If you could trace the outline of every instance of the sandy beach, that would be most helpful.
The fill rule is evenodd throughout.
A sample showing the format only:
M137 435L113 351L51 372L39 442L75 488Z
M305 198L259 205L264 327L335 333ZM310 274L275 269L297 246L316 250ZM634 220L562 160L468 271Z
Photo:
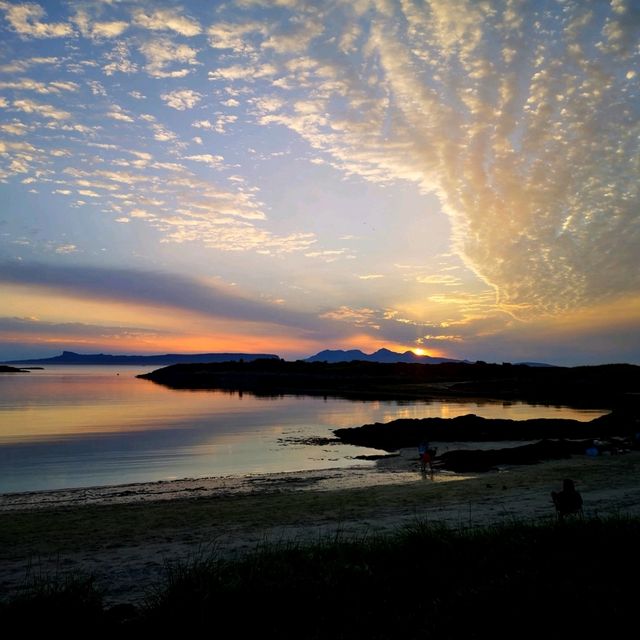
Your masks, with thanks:
M6 596L35 576L59 576L76 571L94 575L108 603L139 602L162 577L167 563L191 561L212 553L230 555L246 553L261 544L289 541L311 541L335 535L352 536L386 534L418 520L444 523L455 528L514 521L552 521L554 514L549 493L560 488L563 477L573 478L584 499L586 517L627 514L640 516L640 486L636 481L640 470L640 452L594 458L580 456L534 465L507 468L485 474L461 475L441 471L425 477L419 472L415 450L401 450L400 455L379 460L374 466L251 476L193 479L143 484L0 495L0 567L0 589Z

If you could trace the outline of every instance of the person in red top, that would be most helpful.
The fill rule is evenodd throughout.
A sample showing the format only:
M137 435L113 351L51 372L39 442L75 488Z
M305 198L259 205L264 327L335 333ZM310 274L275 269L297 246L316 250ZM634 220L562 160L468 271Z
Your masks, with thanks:
M421 469L424 474L428 467L432 473L433 471L433 460L435 456L436 452L436 448L431 448L429 442L421 442L419 446L419 454L421 465Z

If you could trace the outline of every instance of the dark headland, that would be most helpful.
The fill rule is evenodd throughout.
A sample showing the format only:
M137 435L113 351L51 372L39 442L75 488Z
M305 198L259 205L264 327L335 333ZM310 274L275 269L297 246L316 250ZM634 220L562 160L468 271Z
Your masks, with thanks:
M170 366L139 376L172 388L197 389L223 389L249 392L258 395L305 394L370 399L418 399L441 398L464 399L480 398L550 404L559 404L583 408L612 409L632 404L640 398L640 366L622 364L578 367L535 367L523 365L451 362L438 364L398 363L382 363L358 361L332 363L257 359L252 361L199 364L195 363Z

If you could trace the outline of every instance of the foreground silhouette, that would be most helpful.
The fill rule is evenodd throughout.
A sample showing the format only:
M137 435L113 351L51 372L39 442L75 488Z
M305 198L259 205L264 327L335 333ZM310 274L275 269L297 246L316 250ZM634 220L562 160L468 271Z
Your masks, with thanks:
M563 489L559 492L551 491L551 497L555 507L558 520L563 521L566 516L576 515L581 517L583 512L583 500L581 494L576 490L573 480L569 479L563 480Z

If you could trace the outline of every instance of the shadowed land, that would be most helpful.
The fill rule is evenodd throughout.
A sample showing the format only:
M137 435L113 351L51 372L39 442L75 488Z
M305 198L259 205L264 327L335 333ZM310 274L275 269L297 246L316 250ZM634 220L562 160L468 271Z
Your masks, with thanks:
M221 389L248 392L260 395L298 394L313 395L327 395L350 398L375 399L483 398L547 404L559 404L582 408L619 408L635 403L640 396L640 366L619 364L584 367L532 367L525 365L469 363L417 364L397 363L390 364L355 361L335 363L298 361L290 362L274 359L237 362L173 365L139 376L175 389Z
M372 447L392 451L402 448L417 446L420 441L461 442L521 441L553 438L580 439L607 438L618 436L631 438L640 428L640 415L629 409L625 411L615 411L587 422L570 419L560 419L550 418L519 420L480 417L473 414L449 418L398 419L387 423L375 423L353 428L343 428L333 431L342 442L355 445Z
M449 529L419 519L390 536L328 536L313 543L263 544L241 558L227 559L213 552L204 552L166 564L163 577L142 603L107 606L93 578L82 573L63 579L39 579L27 584L18 597L0 605L0 620L4 628L74 630L189 631L242 628L242 634L284 638L473 638L488 637L497 638L560 637L617 637L635 623L635 590L631 587L640 567L636 546L640 519L616 518L559 525L518 523L472 529Z

